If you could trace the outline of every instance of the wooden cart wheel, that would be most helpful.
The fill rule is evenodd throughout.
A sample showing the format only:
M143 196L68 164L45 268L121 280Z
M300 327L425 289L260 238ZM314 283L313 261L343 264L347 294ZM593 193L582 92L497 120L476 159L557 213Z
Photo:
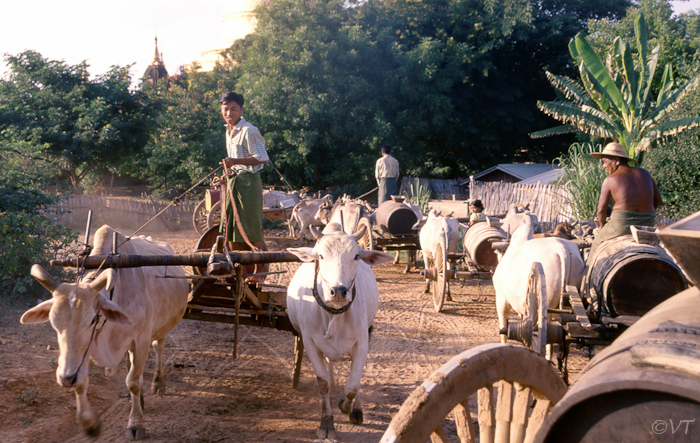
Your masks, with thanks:
M528 287L528 315L529 323L532 327L531 336L531 343L530 347L539 354L544 356L546 352L548 321L547 310L546 287L543 268L540 262L534 262L530 271Z
M437 442L454 441L457 436L462 443L476 441L476 432L472 419L472 409L478 418L479 441L500 443L513 442L532 442L548 411L566 394L567 386L549 362L528 348L504 344L486 344L468 350L456 356L436 371L420 386L414 390L395 416L381 439L381 443L421 443L430 440Z
M434 252L434 264L436 272L436 280L432 282L432 289L434 306L435 312L440 312L442 309L447 291L448 282L447 275L448 269L446 245L443 241L439 241Z
M208 212L206 209L206 203L204 199L199 203L198 203L193 212L193 224L195 229L199 235L203 235L207 229L207 220Z
M213 204L207 218L207 228L211 228L215 226L219 226L221 222L221 203L220 201Z
M359 239L358 243L361 248L368 250L374 250L375 245L371 222L367 217L364 217L359 220L356 232L359 232L363 226L366 227L366 231L364 235Z

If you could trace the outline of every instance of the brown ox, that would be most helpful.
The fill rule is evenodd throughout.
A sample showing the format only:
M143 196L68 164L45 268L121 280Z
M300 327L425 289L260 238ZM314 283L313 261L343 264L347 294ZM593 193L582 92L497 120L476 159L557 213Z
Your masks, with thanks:
M151 389L152 393L163 394L165 390L162 356L166 335L181 319L186 308L189 286L185 279L155 278L164 275L185 277L180 266L132 268L121 269L117 272L111 269L86 275L82 283L63 283L55 281L40 265L33 265L31 274L52 294L52 298L25 312L20 321L25 324L50 321L57 334L60 353L55 377L59 385L73 388L77 402L76 419L86 434L96 438L100 432L100 421L87 400L88 364L91 359L99 366L116 368L128 350L131 366L126 378L126 385L131 394L131 408L126 435L129 439L142 439L146 435L143 420L142 378L151 342L156 354L156 368ZM132 238L128 242L123 235L117 234L118 253L132 255L171 255L175 253L168 244L143 237ZM113 228L105 225L95 233L95 247L91 255L106 255L112 251ZM109 292L113 287L113 296Z

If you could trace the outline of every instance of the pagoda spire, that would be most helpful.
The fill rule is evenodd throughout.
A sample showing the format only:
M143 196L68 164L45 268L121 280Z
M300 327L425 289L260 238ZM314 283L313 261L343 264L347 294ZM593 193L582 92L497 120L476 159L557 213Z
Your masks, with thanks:
M159 53L158 48L158 43L157 34L155 37L155 47L154 64L157 63L162 63L162 55Z

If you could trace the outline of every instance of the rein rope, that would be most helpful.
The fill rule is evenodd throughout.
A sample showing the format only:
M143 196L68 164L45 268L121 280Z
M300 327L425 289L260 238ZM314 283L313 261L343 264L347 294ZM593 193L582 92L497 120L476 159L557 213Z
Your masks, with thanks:
M343 313L349 309L355 299L356 295L355 277L352 282L349 289L352 289L352 299L347 304L340 308L333 308L329 306L324 302L317 289L317 278L320 274L319 263L318 259L314 260L315 266L314 279L312 287L312 293L316 301L324 310L333 315L335 315ZM321 281L327 285L325 286L329 286L321 274Z

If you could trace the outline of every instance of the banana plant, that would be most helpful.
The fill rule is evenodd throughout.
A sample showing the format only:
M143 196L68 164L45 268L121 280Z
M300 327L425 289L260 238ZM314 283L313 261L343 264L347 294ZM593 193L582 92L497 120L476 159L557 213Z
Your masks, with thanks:
M564 99L552 101L538 101L537 108L565 124L557 127L531 133L531 138L536 138L579 131L602 138L612 138L624 146L630 158L641 161L642 153L651 150L658 140L676 135L683 131L700 126L700 116L669 121L665 118L687 94L700 85L700 75L675 88L672 65L667 64L664 68L658 93L654 98L651 86L656 73L660 46L655 47L649 54L647 47L647 24L641 11L635 20L636 54L632 52L629 44L618 37L614 40L606 65L595 52L581 32L569 42L569 50L573 58L578 60L581 84L565 76L558 76L547 71L546 75L551 84L564 95Z

